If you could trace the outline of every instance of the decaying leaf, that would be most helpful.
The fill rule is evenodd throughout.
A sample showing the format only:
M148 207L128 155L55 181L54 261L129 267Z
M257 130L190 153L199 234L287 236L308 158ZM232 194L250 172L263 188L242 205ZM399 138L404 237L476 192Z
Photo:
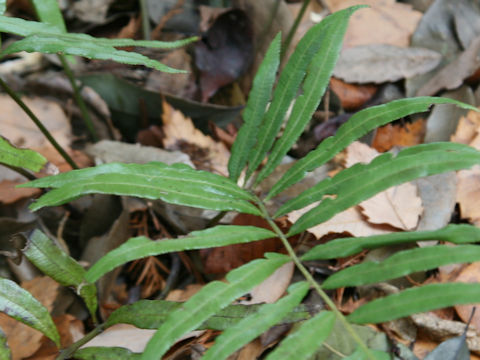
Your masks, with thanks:
M243 301L242 304L274 303L284 295L291 281L295 269L294 262L289 262L279 268L265 280L250 291L251 298L247 301Z
M333 92L337 95L341 102L342 108L348 111L358 109L362 107L368 101L374 96L377 91L377 86L369 84L363 85L353 84L349 84L339 79L332 77L330 80L330 87Z
M332 233L348 233L353 236L362 236L379 235L389 233L393 230L392 229L384 226L378 226L368 223L365 217L361 213L359 207L353 207L336 215L329 220L321 224L307 230L319 239L325 235ZM288 218L292 223L299 219L306 212L319 204L313 204L305 208L288 213Z
M468 170L461 170L457 172L457 188L456 199L459 204L461 217L469 220L477 226L480 226L480 207L478 203L478 199L480 195L480 166L477 165ZM459 121L456 132L452 137L452 141L463 143L474 147L480 150L480 116L475 112L469 112L466 117L462 117Z
M477 310L472 318L471 323L476 330L480 329L480 313L478 310L479 304L469 304L467 305L458 305L454 306L457 313L460 318L465 323L467 323L472 313L473 308L476 306ZM463 268L454 281L459 282L472 283L476 283L480 282L480 263L476 262L469 265ZM480 340L479 345L480 347Z
M333 75L348 82L357 83L374 83L393 82L403 78L407 78L426 73L433 69L440 63L441 56L438 52L423 48L406 48L383 44L372 44L368 45L354 47L343 50L337 63Z
M174 109L166 103L164 103L164 109L162 119L164 136L163 143L165 148L171 150L179 150L189 155L192 160L198 169L206 170L218 173L228 177L228 171L227 167L230 153L226 146L223 143L214 141L210 136L205 135L195 127L191 119L187 118L179 111Z
M444 67L437 73L425 84L417 91L417 96L430 96L435 94L440 90L445 89L449 90L454 89L462 85L465 79L475 73L480 67L480 59L478 56L480 49L480 37L476 37L472 42L466 51L462 53L454 60L446 66Z
M253 35L251 22L245 12L238 9L234 9L220 15L215 21L205 35L202 40L195 44L195 63L200 72L200 86L202 94L202 101L206 102L219 88L232 82L245 72L251 63L253 56Z
M427 124L424 141L426 143L441 141L449 141L451 136L455 131L459 120L461 116L465 115L468 111L455 106L451 106L450 104L436 104L433 108L427 120ZM458 89L439 94L443 97L451 98L460 101L470 104L474 104L475 102L474 96L472 91L469 86L464 85Z
M359 11L352 15L344 40L344 48L362 45L371 44L387 44L406 47L410 42L410 37L415 30L422 16L420 12L413 10L411 5L399 3L394 0L327 0L326 2L331 12L337 11L351 6L365 4L370 6L370 8Z
M370 223L379 224L387 224L403 230L412 230L417 226L418 220L423 211L422 203L420 198L417 194L417 186L411 183L405 183L403 184L386 190L359 204L362 210L362 214L365 215ZM367 163L378 155L377 151L359 142L353 142L347 149L346 166L349 167L358 162Z
M388 224L402 230L413 230L417 225L420 216L423 210L421 199L417 195L417 187L411 183L407 183L400 186L394 187L380 193L368 200L360 203L363 215L367 216L369 222L376 224Z
M425 133L426 121L422 119L419 119L411 123L408 122L403 124L392 124L390 123L377 129L372 144L373 148L380 152L384 152L389 150L395 146L411 146L421 144Z

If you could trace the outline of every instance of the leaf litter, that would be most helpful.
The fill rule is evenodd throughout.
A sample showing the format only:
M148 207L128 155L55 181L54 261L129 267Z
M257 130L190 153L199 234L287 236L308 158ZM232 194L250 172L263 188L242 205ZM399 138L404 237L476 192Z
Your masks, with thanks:
M458 6L449 6L448 1L434 0L425 13L415 10L410 1L378 0L325 0L308 18L317 20L326 14L355 4L368 3L372 8L361 10L353 16L347 31L343 52L331 83L332 94L317 108L317 126L324 119L368 106L375 92L384 84L396 83L403 94L440 94L445 90L457 90L463 100L476 105L472 90L478 86L478 43L480 10L473 2L459 1ZM208 121L201 123L163 102L152 109L151 103L140 100L132 103L134 127L121 129L124 134L155 129L155 147L133 145L107 140L85 147L90 142L72 119L73 108L65 101L59 106L46 99L39 99L34 112L40 113L49 108L54 112L42 116L60 130L54 136L85 166L91 166L93 158L98 162L125 161L139 163L151 161L181 162L224 175L228 175L229 146L208 134ZM323 242L334 236L364 236L410 230L436 230L455 220L480 225L480 211L476 200L480 192L480 169L475 168L416 181L392 188L339 214L323 224L308 231ZM197 100L216 102L222 106L238 105L238 93L248 88L238 76L244 74L247 83L254 71L248 68L263 53L253 54L249 24L238 24L246 15L254 29L262 29L269 17L250 10L259 4L244 0L233 3L246 11L238 16L233 31L227 27L229 40L226 50L216 46L223 43L211 29L207 31L194 59L187 53L180 51L167 55L166 60L197 68L188 76L159 79L143 71L119 67L125 78L148 84L149 90L167 92L172 89L183 101L180 107L187 107ZM81 217L96 201L80 200L74 203L73 215L60 208L40 216L50 224L64 217L65 227L53 227L56 237L66 240L76 258L89 247L90 255L83 258L89 262L93 261L92 253L102 256L107 250L94 246L95 242L108 246L121 238L118 231L157 237L178 236L191 226L203 227L215 214L194 214L204 222L195 222L175 207L158 210L160 205L150 202L132 203L122 200L120 209L112 210L109 199L101 208L112 212L113 221L91 232L84 230L93 225ZM480 121L476 113L457 112L438 105L427 120L403 119L376 131L371 144L354 143L345 152L342 166L348 167L357 162L368 162L381 152L420 143L445 139L479 148ZM54 153L28 122L21 122L24 115L13 108L5 97L4 113L0 117L1 135L22 146L38 150L63 171L69 170ZM128 29L115 24L116 5L111 0L96 4L80 0L69 15L86 23L100 33L107 30L137 36L140 30L130 16ZM134 285L133 275L124 269L102 286L102 313L105 317L114 308L136 299L142 294L142 284ZM173 295L182 279L189 279L186 286L202 288L203 274L187 254L180 254L181 274L174 270L174 261L166 256L161 259L171 273L161 287L173 286L166 292ZM289 263L284 270L256 288L243 302L272 302L282 296L295 274ZM167 10L151 21L158 29L156 36L165 36L164 30L187 28L200 21L184 4L177 4L175 18L165 18ZM14 217L24 213L22 201L34 195L25 193L11 198L10 188L4 187L5 179L0 185L0 203ZM226 74L222 63L211 71L204 65L221 53L242 53L243 61L232 74ZM224 272L239 265L240 252L223 250L205 261L204 265L220 261ZM432 334L453 319L439 319L436 324L427 326L418 317L412 316L416 327ZM449 281L478 280L475 267L464 267ZM220 130L229 120L213 106L204 108ZM344 330L336 329L327 343L350 354L348 346L340 342ZM260 256L266 251L279 251L276 243L270 247L254 243L247 258ZM243 356L262 354L268 345L256 341L244 349ZM62 320L65 324L57 327L71 329L83 319L80 311ZM314 243L308 237L291 240L294 246L304 250ZM31 355L38 350L41 336L37 334L25 350ZM201 333L192 333L191 348L216 337L210 334L195 344ZM326 171L321 171L304 183L307 187L323 179ZM463 323L471 307L457 306L456 310ZM473 343L472 335L463 340L474 353L480 351ZM343 300L352 310L355 306L355 298L347 294ZM288 17L276 27L290 29L293 17ZM292 223L301 216L302 211L294 211L286 217ZM115 341L125 336L120 331L109 334ZM82 243L76 243L76 229L82 229ZM121 126L113 110L112 115L114 129ZM280 10L283 17L290 6L282 3ZM384 335L370 331L364 336L371 338ZM235 216L222 218L224 223L234 223ZM114 291L116 281L129 285ZM439 121L438 131L433 127L439 115L445 115ZM415 342L421 343L426 339L420 332ZM296 195L292 192L284 195L283 202ZM389 340L382 338L378 342L385 347ZM360 92L359 99L353 100L354 91ZM109 343L99 337L99 346ZM431 350L443 339L436 338ZM231 50L232 42L242 46ZM284 218L282 225L288 230L288 222ZM271 208L278 208L281 204L271 203ZM48 301L56 299L51 291ZM97 66L93 60L87 67ZM146 340L143 334L137 343ZM434 351L429 358L438 358ZM31 360L44 356L38 353ZM121 224L114 221L122 216ZM462 336L453 332L448 336ZM182 23L182 15L188 19Z

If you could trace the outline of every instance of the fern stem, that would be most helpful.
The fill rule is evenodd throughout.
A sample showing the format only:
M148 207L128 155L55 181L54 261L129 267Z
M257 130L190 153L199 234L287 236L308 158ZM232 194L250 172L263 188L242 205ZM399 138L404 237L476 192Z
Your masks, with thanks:
M1 165L15 172L31 181L35 180L38 178L36 176L27 170L23 169L23 168L10 165L3 163Z
M281 62L287 53L289 47L298 27L302 18L303 17L308 6L310 2L310 0L304 0L301 8L292 26L282 47L281 56Z
M4 90L22 109L26 113L39 129L48 140L60 154L65 160L74 170L79 168L73 160L53 137L50 133L34 113L30 109L21 99L19 95L9 87L4 80L0 78L0 85Z
M62 64L64 71L68 78L73 90L73 95L76 102L81 112L83 120L94 141L96 142L99 140L97 135L91 118L78 86L77 85L76 80L68 62L64 54L58 54L58 58L59 58Z
M82 338L68 347L68 348L61 350L59 355L57 356L56 360L63 360L71 358L75 352L76 351L82 346L101 333L104 329L104 324L101 325L96 327L90 332Z
M256 202L260 209L265 220L268 222L272 229L278 236L281 240L289 255L302 274L323 300L334 313L339 321L341 321L347 331L363 351L369 360L375 360L375 358L366 345L357 334L351 325L342 313L337 308L334 303L315 280L308 270L303 265L295 253L283 231L278 227L268 212L265 206L261 200L257 198Z
M151 40L151 32L149 16L147 4L147 0L141 0L139 1L140 5L141 13L142 26L143 38L146 40Z

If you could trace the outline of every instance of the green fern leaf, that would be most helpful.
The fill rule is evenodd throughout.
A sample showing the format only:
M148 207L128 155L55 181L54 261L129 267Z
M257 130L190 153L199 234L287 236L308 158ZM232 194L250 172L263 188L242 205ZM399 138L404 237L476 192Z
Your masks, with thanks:
M35 230L29 238L26 246L22 253L39 269L45 274L49 276L59 283L64 286L74 286L79 294L84 300L94 319L97 308L97 298L96 289L93 284L84 284L84 280L85 270L72 258L63 251L49 238L39 230Z
M232 327L223 332L216 340L214 345L204 354L203 360L225 359L230 355L257 337L284 318L288 312L292 311L294 307L300 303L310 287L307 282L300 282L290 286L288 290L289 294L275 303L262 305L258 312L245 318Z
M349 267L330 276L321 286L326 289L331 289L350 286L355 286L375 283L401 277L416 272L434 269L440 266L457 263L480 261L480 247L476 245L465 245L453 247L444 245L438 245L436 246L412 249L402 251L395 254L383 261L379 262L373 262L369 261Z
M8 140L0 136L0 164L3 164L15 167L18 167L30 170L36 172L40 171L46 163L47 159L40 154L32 150L26 149L20 149L10 144Z
M153 68L160 71L170 73L185 73L186 71L172 68L136 52L130 52L122 50L118 50L114 47L108 44L107 39L103 39L99 41L94 38L84 34L33 34L13 43L1 52L2 56L22 51L31 52L38 52L50 54L60 53L85 57L90 59L111 60L121 63L133 65L142 65ZM187 41L190 42L195 41L197 38L192 38Z
M21 36L26 36L37 33L44 33L61 34L61 30L54 26L49 24L39 22L24 20L24 19L0 15L0 32L4 32L13 34Z
M204 287L179 309L171 313L149 342L142 356L142 360L155 360L161 357L180 336L200 326L206 319L215 314L221 309L225 307L232 301L248 292L255 286L263 281L277 269L290 260L288 256L271 253L266 255L266 259L255 260L232 271L226 277L228 283L216 281L210 283Z
M133 260L149 256L154 256L172 252L222 246L256 241L277 236L272 232L262 228L251 226L220 225L215 227L204 230L191 232L189 236L176 239L166 239L154 241L144 237L138 237L130 239L125 243L108 253L92 266L84 276L87 281L92 283L96 281L102 276L116 267Z
M480 284L454 283L447 283L445 284L431 284L405 290L397 294L390 295L383 298L372 301L360 307L347 317L350 322L359 324L374 323L379 323L397 319L417 313L429 311L455 305L480 303Z
M185 71L171 68L157 61L137 53L118 50L114 47L129 46L138 46L158 48L173 48L183 46L199 39L195 37L172 42L148 41L137 41L130 39L117 39L95 38L86 34L72 33L66 33L64 27L59 24L59 14L55 15L51 6L44 5L43 1L39 1L40 6L38 8L40 17L50 23L31 21L0 15L0 31L15 34L26 38L13 43L1 52L1 56L21 51L49 53L61 53L81 56L93 59L108 59L127 64L147 66L162 71L170 73L184 73Z
M353 115L347 122L340 127L335 135L326 139L315 149L294 164L271 189L266 199L268 200L283 191L290 186L302 180L307 173L319 167L328 161L354 141L377 127L388 123L392 121L415 113L424 112L433 104L454 104L462 108L478 111L478 109L470 105L446 98L422 97L406 99L397 100L386 104L372 107L362 110Z
M52 340L60 348L60 337L51 317L47 309L39 302L27 291L22 288L12 281L7 279L0 279L0 311L32 328L36 329Z
M354 353L344 358L343 360L368 360L371 358L360 348L358 348ZM374 358L376 360L391 360L391 355L388 353L382 351L369 349L370 353Z
M332 312L322 311L312 318L304 322L296 331L291 334L289 334L273 352L267 356L267 360L300 359L309 359L314 353L327 338L333 329L335 322L335 316Z
M460 244L480 242L480 228L470 225L465 224L455 225L452 224L442 229L431 231L423 231L401 232L365 237L351 237L333 240L327 243L316 246L302 256L300 260L306 261L341 258L359 253L364 250L372 249L385 246L397 245L412 242L431 240L443 241Z
M58 4L58 0L31 0L39 19L43 22L57 27L61 32L66 33L67 31L63 17Z
M275 80L280 58L281 34L279 33L272 42L258 71L254 79L252 89L250 92L247 104L243 114L244 124L239 131L232 148L231 155L228 165L229 175L232 180L236 181L246 164L251 150L256 141L259 128L266 109Z
M138 360L141 358L141 354L132 352L128 349L120 347L112 347L94 346L92 347L86 347L76 351L74 354L74 358L80 360Z
M257 143L250 153L247 179L256 170L270 149L281 126L290 105L296 96L300 85L306 74L307 68L316 54L323 51L324 47L324 37L330 36L324 32L331 20L325 22L323 21L309 29L299 42L295 50L281 73L273 95L273 99L266 113L259 131ZM354 11L352 10L344 10L343 13Z
M181 307L183 303L179 302L159 300L140 300L135 303L123 306L113 312L108 318L104 326L107 328L116 324L130 324L143 329L158 329L170 313ZM257 313L262 304L245 305L234 304L226 307L208 319L195 329L210 329L223 331L233 326L246 317L251 315ZM299 305L279 321L277 325L288 324L309 319L311 316L307 307L303 305Z
M228 179L219 175L203 171L197 171L186 165L180 164L168 165L156 162L145 164L126 164L114 163L102 165L96 167L72 171L52 177L39 179L32 182L20 185L23 187L51 187L56 188L39 198L30 208L35 211L45 206L53 206L65 203L83 195L95 193L135 196L151 199L160 199L166 202L183 205L215 210L234 210L254 214L259 214L258 209L248 201L253 200L253 196Z
M275 144L266 164L259 174L256 181L257 184L269 175L280 163L287 152L297 140L311 119L311 117L319 104L327 86L343 43L343 37L347 28L349 19L353 12L362 7L358 6L336 12L323 20L320 24L323 24L325 33L322 33L322 42L319 50L310 62L303 85L303 94L296 99L293 109L282 136ZM269 134L272 138L277 134Z
M275 216L281 215L293 210L302 208L314 202L322 200L320 204L303 215L291 228L288 235L296 234L329 219L338 213L351 207L388 188L417 178L449 171L468 168L480 162L480 153L473 148L465 145L452 143L432 143L411 147L403 150L395 158L389 153L378 156L370 164L357 164L338 173L335 177L324 180L283 205ZM326 195L331 195L336 197L321 200Z
M0 330L0 360L11 360L12 358L11 350L10 349L7 342L7 338L5 334L1 328Z

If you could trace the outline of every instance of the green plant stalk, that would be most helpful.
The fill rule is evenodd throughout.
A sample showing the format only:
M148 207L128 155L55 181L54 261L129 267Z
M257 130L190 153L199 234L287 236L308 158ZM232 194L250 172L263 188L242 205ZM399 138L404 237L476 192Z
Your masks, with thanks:
M1 165L17 173L31 181L36 180L37 178L35 175L24 169L19 167L9 165L2 163Z
M139 0L140 4L142 23L142 27L143 37L146 41L151 39L150 33L151 35L151 31L149 19L147 4L146 0Z
M63 360L68 359L72 357L75 351L76 351L82 346L101 333L104 329L104 324L103 324L96 327L89 333L79 340L68 347L68 348L61 350L59 356L57 356L56 360Z
M343 315L336 307L332 300L329 297L322 289L304 266L296 255L287 238L280 228L279 228L271 217L266 208L261 200L257 198L256 202L260 209L264 218L269 224L274 232L278 235L289 255L297 267L306 279L315 290L334 313L336 316L342 323L347 331L367 356L371 360L375 360L375 358L363 341L360 338L347 320Z
M282 47L281 54L281 61L283 61L284 57L286 54L293 38L300 23L310 2L310 0L304 0L301 8L295 19L295 20L286 38Z
M94 127L93 123L86 105L81 94L79 87L77 86L76 79L64 54L58 54L58 57L60 60L64 69L65 74L66 74L69 80L73 90L73 95L75 100L81 111L83 120L94 141L96 142L99 140Z
M0 78L0 85L5 91L22 109L30 118L49 141L65 160L73 169L80 169L77 165L73 160L60 145L52 136L42 123L30 109L12 89Z

